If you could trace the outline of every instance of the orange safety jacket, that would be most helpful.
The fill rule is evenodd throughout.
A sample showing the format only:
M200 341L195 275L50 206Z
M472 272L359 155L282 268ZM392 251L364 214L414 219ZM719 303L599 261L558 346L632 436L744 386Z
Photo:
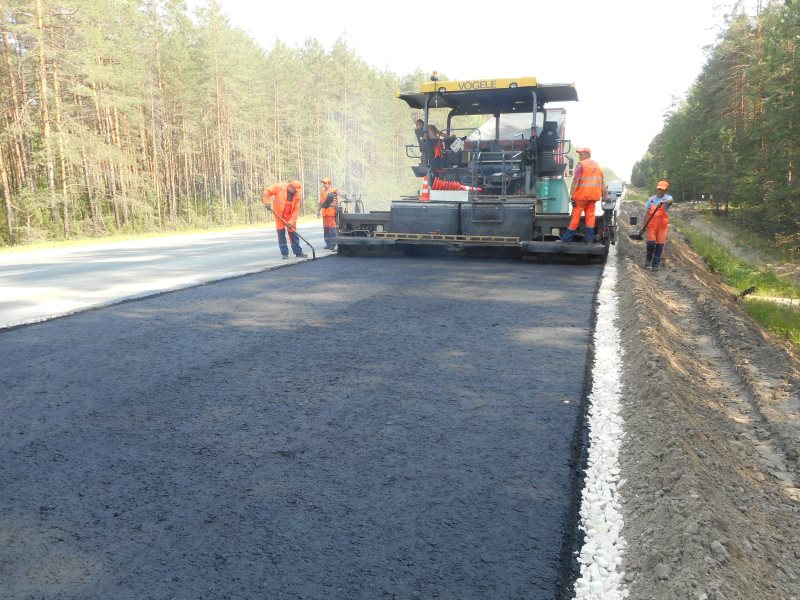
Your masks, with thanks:
M299 181L295 180L285 184L275 184L265 189L262 196L262 200L265 205L272 204L272 210L279 215L294 228L296 228L297 219L300 213L302 198L302 194L301 189L302 185ZM288 198L288 191L287 189L290 184L297 190L291 201ZM285 226L281 220L276 218L276 228L281 231ZM273 197L273 201L269 200Z
M648 211L648 217L651 222L660 222L662 221L669 222L669 215L668 213L669 205L665 204L658 211L658 207L664 200L672 200L671 196L666 194L661 198L655 195L650 197L645 206L649 206Z
M659 204L655 204L649 209L648 214L649 223L654 223L669 222L669 217L668 213L664 211L663 207L660 209L658 209Z
M579 180L572 200L577 201L596 201L602 199L604 190L603 181L603 173L599 164L590 157L581 161L582 169L580 180Z
M650 197L647 202L650 206L648 211L647 230L647 241L655 241L659 244L665 244L667 237L669 226L669 216L668 211L669 205L662 204L662 200L672 197L666 196L660 200L657 196Z
M324 187L321 191L319 205L324 227L335 227L335 221L338 204L338 197L328 207L324 208L322 206L330 193L338 193L337 189L333 187L328 188L327 191Z
M647 241L651 242L655 241L658 244L666 244L669 227L669 217L667 212L665 212L666 204L658 210L659 204L651 206L648 212L647 231Z

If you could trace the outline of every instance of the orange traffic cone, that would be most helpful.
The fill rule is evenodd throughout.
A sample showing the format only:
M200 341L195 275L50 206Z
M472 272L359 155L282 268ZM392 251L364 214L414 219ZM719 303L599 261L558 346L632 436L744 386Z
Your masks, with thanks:
M433 185L433 190L447 190L452 191L461 189L461 185L458 181L445 180L438 178L434 178Z
M422 188L420 198L421 202L426 202L430 201L430 191L428 183L428 179L426 175L423 178Z
M451 180L445 180L438 178L434 178L432 189L437 190L462 191L469 191L482 192L483 188L464 185L457 181Z

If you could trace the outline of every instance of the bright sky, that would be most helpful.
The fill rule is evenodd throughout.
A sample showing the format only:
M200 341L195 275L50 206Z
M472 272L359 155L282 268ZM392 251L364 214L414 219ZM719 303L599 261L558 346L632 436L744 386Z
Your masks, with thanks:
M435 70L451 79L471 79L534 76L542 83L575 83L580 101L567 104L566 136L576 145L592 147L594 159L628 181L633 164L642 157L653 137L662 129L663 117L676 97L683 98L705 64L704 47L713 44L724 23L724 16L732 2L720 0L672 0L664 3L623 0L574 0L570 2L513 1L499 14L492 13L492 2L468 0L445 4L302 0L263 3L250 0L217 0L233 26L246 31L268 51L277 37L290 46L299 46L308 38L316 38L328 51L340 36L368 65L403 75L419 68L426 73ZM190 7L206 3L202 0L189 0Z

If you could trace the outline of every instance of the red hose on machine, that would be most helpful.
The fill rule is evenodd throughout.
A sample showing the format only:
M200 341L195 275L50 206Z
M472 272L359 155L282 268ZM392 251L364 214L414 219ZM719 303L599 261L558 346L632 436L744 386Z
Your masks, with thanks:
M467 186L457 181L445 180L438 178L434 178L432 189L435 190L460 191L471 191L482 192L483 188L477 187Z

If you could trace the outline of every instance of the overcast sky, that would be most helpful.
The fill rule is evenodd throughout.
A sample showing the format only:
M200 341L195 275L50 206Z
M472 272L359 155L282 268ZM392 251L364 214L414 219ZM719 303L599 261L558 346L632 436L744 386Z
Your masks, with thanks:
M245 30L268 51L277 38L291 46L301 46L306 38L315 38L328 49L341 36L367 64L402 75L420 68L425 72L436 70L452 79L469 79L534 76L542 83L575 83L580 101L567 104L567 136L577 145L592 147L594 158L627 180L634 163L642 157L652 139L661 129L664 115L676 97L683 98L705 63L704 47L713 44L724 25L724 16L733 2L714 0L672 0L665 2L618 0L575 0L568 2L527 0L504 3L503 13L492 13L492 2L467 0L449 3L427 3L294 0L263 3L250 0L217 0L233 26ZM189 7L205 4L205 0L189 0Z

